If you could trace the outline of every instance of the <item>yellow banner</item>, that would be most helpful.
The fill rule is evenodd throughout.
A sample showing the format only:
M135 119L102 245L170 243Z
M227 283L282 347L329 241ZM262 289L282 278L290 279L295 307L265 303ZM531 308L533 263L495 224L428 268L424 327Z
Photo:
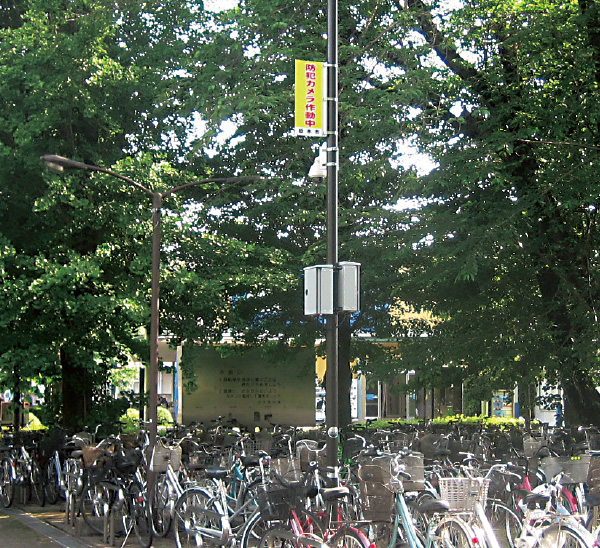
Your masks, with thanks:
M321 137L326 135L326 119L325 96L326 87L325 80L324 63L318 62L295 60L295 132L297 136Z

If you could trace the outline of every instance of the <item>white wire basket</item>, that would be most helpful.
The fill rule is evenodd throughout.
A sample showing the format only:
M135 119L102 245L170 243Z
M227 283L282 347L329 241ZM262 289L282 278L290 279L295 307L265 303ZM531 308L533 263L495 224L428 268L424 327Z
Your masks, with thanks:
M150 465L150 470L154 472L165 472L167 469L167 465L170 463L174 470L178 470L180 466L181 460L182 450L180 446L174 447L166 447L159 442L154 448L152 454Z
M478 502L485 506L488 491L490 483L490 479L478 478L452 477L447 478L441 477L439 481L440 494L442 499L448 502L450 510L466 512L473 512L476 504Z
M296 457L285 457L283 458L273 458L270 462L270 469L274 476L278 476L288 482L296 482L302 480L303 476L301 468L300 459Z

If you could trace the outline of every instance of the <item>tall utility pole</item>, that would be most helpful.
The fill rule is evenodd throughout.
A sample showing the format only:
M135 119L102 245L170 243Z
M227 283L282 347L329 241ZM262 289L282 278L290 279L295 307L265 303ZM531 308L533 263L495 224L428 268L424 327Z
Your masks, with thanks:
M339 158L338 135L338 0L328 0L327 65L327 263L334 266L338 264L338 174ZM339 355L338 351L339 339L339 318L337 309L334 307L333 313L327 316L326 347L326 400L327 454L328 474L332 480L337 481L339 419L338 415L339 401Z

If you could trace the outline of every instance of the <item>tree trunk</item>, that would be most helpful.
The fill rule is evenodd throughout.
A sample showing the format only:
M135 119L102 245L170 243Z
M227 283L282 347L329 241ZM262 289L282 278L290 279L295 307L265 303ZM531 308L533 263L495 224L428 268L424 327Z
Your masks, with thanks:
M86 423L89 408L91 401L93 387L88 381L88 377L86 368L78 366L74 361L71 355L66 350L60 350L60 360L62 368L62 412L63 424L65 428L73 430Z
M552 333L555 349L554 353L558 358L558 367L556 373L561 385L565 404L564 417L566 424L570 426L589 425L600 425L600 395L596 389L596 383L590 372L590 367L585 367L585 355L579 356L576 351L578 344L585 344L585 340L579 343L581 326L575 323L570 314L564 298L560 291L561 279L556 270L548 266L539 268L538 277L542 298L548 311L548 315L555 327ZM573 265L577 265L577 258L574 253L571 258L562 260L563 265L569 262ZM564 256L569 255L569 250L563 250ZM546 262L552 264L551 256ZM590 361L595 356L589 356Z
M22 404L21 399L22 395L20 387L20 379L17 375L13 399L14 410L13 421L13 427L15 432L19 431L21 427L21 416Z
M591 425L600 426L600 395L596 389L595 384L588 371L578 370L574 371L570 370L568 374L560 375L561 385L563 389L565 402L564 411L565 425L570 426Z

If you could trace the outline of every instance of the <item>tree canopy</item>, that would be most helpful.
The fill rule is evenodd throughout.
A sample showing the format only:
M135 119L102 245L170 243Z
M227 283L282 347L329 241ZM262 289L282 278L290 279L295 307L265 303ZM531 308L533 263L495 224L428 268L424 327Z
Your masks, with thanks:
M352 328L398 342L398 352L381 356L372 348L355 351L370 356L369 367L383 375L418 369L420 382L441 384L485 377L490 387L511 387L516 381L546 377L561 384L567 401L567 414L572 421L597 421L596 215L598 185L594 165L597 154L598 8L594 2L506 1L489 0L460 2L374 0L365 2L340 1L340 194L341 258L363 262L363 310L352 318ZM255 203L223 212L215 220L215 230L234 229L235 235L266 243L268 239L297 258L297 269L324 257L323 187L303 178L316 150L316 143L295 140L290 134L293 58L325 59L325 3L246 1L219 15L202 50L208 58L222 55L222 64L214 64L206 74L212 85L203 104L211 104L208 121L216 136L225 119L236 124L214 157L238 165L263 166L272 186L259 194ZM244 311L241 330L258 322L261 334L272 317L279 321L277 331L289 335L304 322L287 315L281 305L275 314L267 314L269 297L261 294L259 307ZM434 161L436 168L425 176L403 164L404 143L410 142ZM432 313L436 322L399 319L389 311L402 307ZM418 205L413 211L394 208L402 198ZM286 301L278 296L272 303L280 305Z
M101 373L138 344L135 328L148 322L149 205L115 180L80 173L61 178L41 172L38 156L51 152L110 167L159 189L206 176L261 175L264 179L243 187L190 189L187 194L169 198L164 248L162 327L179 339L215 340L227 329L248 345L274 338L309 347L324 334L320 321L302 316L301 268L325 261L325 183L305 177L321 143L292 136L294 59L326 60L326 2L241 0L236 7L211 13L199 2L108 3L103 0L20 0L2 10L0 22L0 91L5 107L0 114L1 275L3 280L0 351L2 376L61 375L66 365ZM597 3L583 0L478 0L453 2L438 0L339 0L340 161L340 258L363 264L361 311L341 321L344 388L348 388L350 356L361 357L361 367L382 378L417 369L419 382L442 386L484 376L489 386L512 387L518 380L544 378L560 383L565 393L567 419L597 423L597 230L598 79L600 74L600 23ZM410 156L411 149L427 155L434 170L420 169ZM388 352L372 344L381 339L397 341L397 351ZM352 332L372 335L350 346Z

